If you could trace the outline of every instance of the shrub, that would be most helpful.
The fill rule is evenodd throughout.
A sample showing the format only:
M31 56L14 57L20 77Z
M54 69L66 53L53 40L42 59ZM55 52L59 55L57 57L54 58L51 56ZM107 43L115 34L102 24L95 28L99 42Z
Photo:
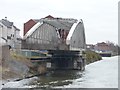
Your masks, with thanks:
M92 51L91 52L90 50L85 52L86 54L86 63L88 64L102 59L102 57L98 54L96 52Z

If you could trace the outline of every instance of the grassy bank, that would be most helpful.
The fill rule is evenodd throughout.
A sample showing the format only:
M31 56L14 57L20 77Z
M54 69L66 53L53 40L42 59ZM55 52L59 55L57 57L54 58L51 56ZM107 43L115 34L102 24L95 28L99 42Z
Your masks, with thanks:
M100 55L93 51L88 50L84 53L86 53L86 64L92 63L93 62L101 60L102 58Z

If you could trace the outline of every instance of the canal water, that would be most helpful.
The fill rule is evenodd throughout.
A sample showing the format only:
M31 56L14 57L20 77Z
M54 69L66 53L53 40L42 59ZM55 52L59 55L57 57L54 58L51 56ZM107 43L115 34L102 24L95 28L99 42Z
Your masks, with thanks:
M25 87L34 88L118 88L118 56L116 56L112 57L102 58L104 59L93 63L86 65L86 67L85 71L82 72L78 70L60 70L52 71L44 76L39 76L34 79L28 80L27 79L22 81L9 83L4 86L5 87L9 87L14 84L14 86L17 82L17 88ZM23 82L25 83L24 84L20 85L18 84ZM26 84L25 81L26 81L27 81Z

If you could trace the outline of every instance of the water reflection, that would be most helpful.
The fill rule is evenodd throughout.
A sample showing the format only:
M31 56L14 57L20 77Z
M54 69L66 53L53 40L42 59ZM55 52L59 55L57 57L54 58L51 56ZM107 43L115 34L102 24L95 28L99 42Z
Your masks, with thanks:
M72 83L74 79L81 78L82 76L82 72L77 70L57 70L55 71L51 71L45 75L43 76L38 76L38 80L36 81L31 82L30 85L34 86L34 88L41 88L54 87L59 86L68 85Z

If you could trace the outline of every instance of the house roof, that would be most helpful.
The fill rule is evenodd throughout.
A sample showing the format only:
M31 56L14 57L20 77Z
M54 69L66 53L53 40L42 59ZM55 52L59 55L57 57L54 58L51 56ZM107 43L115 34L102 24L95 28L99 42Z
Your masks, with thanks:
M1 19L3 20L0 20L0 22L4 25L9 28L12 28L13 24L13 22L11 22L5 19Z
M21 30L16 27L17 26L12 26L17 30L19 31Z
M49 18L53 19L54 17L50 15L49 15L44 18Z
M96 44L98 45L107 45L107 43L103 42L99 43Z
M0 23L0 27L4 27L1 25Z
M4 25L9 28L12 28L12 25L16 30L20 31L20 29L18 29L15 25L14 27L13 22L11 22L6 19L2 19L1 21L0 19L0 22Z

